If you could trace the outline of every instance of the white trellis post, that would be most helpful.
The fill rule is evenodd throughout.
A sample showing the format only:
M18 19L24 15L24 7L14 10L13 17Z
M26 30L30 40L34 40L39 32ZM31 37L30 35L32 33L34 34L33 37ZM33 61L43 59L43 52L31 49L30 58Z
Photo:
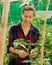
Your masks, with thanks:
M48 15L48 10L50 2L50 0L48 0L47 6L46 7L46 11L44 19L44 29L42 35L42 44L41 55L40 61L40 65L43 65L43 61L44 53L44 47L45 39L46 27L46 23Z
M4 49L6 37L6 30L8 17L9 8L10 4L10 0L5 0L4 3L3 11L2 16L1 27L2 29L0 33L0 65L3 65L4 51Z

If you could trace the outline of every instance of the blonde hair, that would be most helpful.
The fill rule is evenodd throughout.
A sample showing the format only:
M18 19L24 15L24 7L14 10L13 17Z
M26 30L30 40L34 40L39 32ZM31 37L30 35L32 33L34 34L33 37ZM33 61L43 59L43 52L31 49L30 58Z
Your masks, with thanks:
M33 5L27 4L26 4L22 6L23 8L22 13L24 13L24 11L33 11L35 16L35 11L33 7L31 6Z

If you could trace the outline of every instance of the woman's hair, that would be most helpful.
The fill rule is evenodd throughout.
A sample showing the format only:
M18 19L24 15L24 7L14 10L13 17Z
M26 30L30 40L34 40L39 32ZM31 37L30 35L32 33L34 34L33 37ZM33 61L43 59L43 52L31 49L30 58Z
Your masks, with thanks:
M33 7L31 7L33 6L29 4L25 4L24 6L23 4L23 9L22 13L24 13L24 11L33 11L35 16L35 11Z

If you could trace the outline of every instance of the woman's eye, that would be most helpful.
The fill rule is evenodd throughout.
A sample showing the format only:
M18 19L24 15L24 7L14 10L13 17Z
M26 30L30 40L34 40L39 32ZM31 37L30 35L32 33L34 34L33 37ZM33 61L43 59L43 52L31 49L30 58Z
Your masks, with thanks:
M25 18L28 18L28 16L25 16Z
M31 18L33 17L28 17Z
M33 18L31 17L25 16L25 18Z

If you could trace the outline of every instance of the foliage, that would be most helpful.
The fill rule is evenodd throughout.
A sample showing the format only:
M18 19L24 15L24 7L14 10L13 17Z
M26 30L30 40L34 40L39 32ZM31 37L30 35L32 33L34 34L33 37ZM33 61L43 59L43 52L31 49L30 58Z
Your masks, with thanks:
M46 24L46 36L44 37L46 37L44 45L44 65L50 65L52 64L52 53L51 55L52 51L52 25L50 24ZM39 30L40 34L40 41L37 43L41 44L42 34L43 29L44 25L45 24L41 24L45 22L44 21L43 22L41 17L38 17L36 18L32 21L32 25L33 23L35 27L36 26ZM40 20L40 18L41 18L41 19ZM49 64L47 64L47 63L48 63Z
M46 25L46 39L45 39L45 43L44 43L44 61L43 62L44 62L44 65L51 65L52 64L52 25L51 24L48 24ZM33 20L31 24L33 25L39 29L39 32L40 32L40 40L39 41L35 43L35 46L37 48L37 46L40 51L38 51L38 53L35 58L32 59L31 57L30 60L27 60L27 61L26 60L22 62L31 62L32 63L32 65L40 65L40 52L41 52L41 43L43 42L41 40L42 39L42 31L43 31L44 24L41 23L44 23L44 21L42 21L42 17L38 17L36 16ZM4 55L4 65L7 65L8 64L8 58L9 56L7 56L7 54L6 54L6 50L5 50L5 55ZM11 25L14 25L12 24L7 27L7 35L6 35L6 47L8 42L8 31ZM17 42L18 41L19 42L19 41L22 42L20 43L21 46L21 43L25 42L25 45L26 45L27 41L21 39L21 40L16 40L14 42ZM24 46L24 45L22 45L22 49L24 49L28 51ZM31 45L29 46L30 47ZM28 53L30 53L28 52ZM5 48L6 49L6 48ZM13 57L14 57L14 56Z
M39 53L40 53L40 49L39 46L41 45L34 44L29 42L29 40L25 41L27 40L21 39L16 39L16 41L15 39L13 43L14 49L19 49L24 50L28 53L28 57L31 59L29 60L26 61L26 60L22 62L31 62L32 60L35 61L33 60L37 58ZM10 52L10 60L14 58L18 58L19 56L15 54L11 54ZM34 53L33 51L34 57L32 59L30 56L30 54L29 54L32 49L33 47ZM34 63L34 62L33 61L33 63Z

